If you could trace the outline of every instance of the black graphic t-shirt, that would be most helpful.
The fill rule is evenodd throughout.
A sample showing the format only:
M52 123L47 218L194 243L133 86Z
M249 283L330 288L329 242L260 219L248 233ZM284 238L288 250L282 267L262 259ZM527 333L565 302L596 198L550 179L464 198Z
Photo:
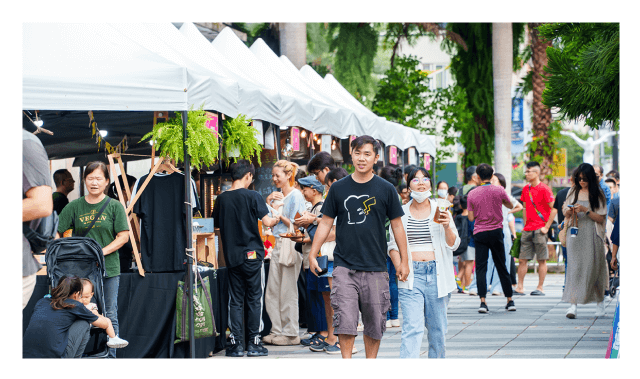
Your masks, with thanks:
M399 202L397 192L392 184L376 175L366 183L356 183L350 175L332 185L322 208L322 214L332 218L337 218L336 231L336 247L334 251L334 267L340 266L361 271L386 271L387 245L385 227L386 218L391 220L405 215Z
M234 190L228 190L217 196L213 212L214 226L220 229L223 250L226 266L230 268L238 266L244 263L246 259L256 259L262 261L264 257L264 247L257 222L269 213L266 203L258 192L242 188ZM257 254L246 254L253 251Z

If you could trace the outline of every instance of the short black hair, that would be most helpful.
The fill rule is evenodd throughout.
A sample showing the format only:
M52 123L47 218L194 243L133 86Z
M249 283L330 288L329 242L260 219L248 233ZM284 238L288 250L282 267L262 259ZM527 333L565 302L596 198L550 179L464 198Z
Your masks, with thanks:
M323 184L328 184L329 181L339 180L349 175L347 171L343 168L341 167L340 167L332 169L329 173L328 172L325 176L325 183Z
M404 173L407 174L413 170L413 169L417 167L415 164L410 164L404 167Z
M465 183L467 183L472 179L473 175L474 173L475 175L477 166L469 166L465 171Z
M526 168L540 167L541 168L540 164L538 163L540 162L535 161L531 161L526 164Z
M503 174L498 173L494 173L494 174L498 179L501 186L506 189L506 179Z
M448 191L448 195L451 195L456 196L457 194L458 189L455 187L450 187Z
M410 172L407 178L407 185L414 179L418 172L422 172L424 176L430 179L431 179L428 170L422 167L416 167Z
M617 187L617 183L615 179L613 178L607 178L605 181L605 183L613 183L615 187L616 185Z
M363 135L356 138L352 141L350 146L354 150L362 148L363 146L367 144L371 144L373 148L374 153L377 155L379 150L381 146L379 142L374 138L368 135Z
M489 180L493 176L494 170L490 165L485 163L482 163L477 166L476 171L481 180Z
M398 170L390 166L384 166L380 172L380 176L381 178L386 180L392 184L392 185L397 186L399 183L401 178L399 177L402 175L398 175Z
M315 154L309 161L307 165L307 171L311 173L315 171L322 171L323 169L328 167L331 170L335 168L335 161L328 152L322 151Z
M620 180L620 176L618 171L614 170L610 170L606 175L607 177L611 177L618 181Z
M67 177L67 175L71 176L71 173L66 169L60 169L56 171L55 171L53 175L54 183L57 187L61 186L63 182Z
M253 165L250 161L246 160L240 160L230 165L231 176L233 181L242 180L246 174L249 173L253 176L255 176L255 169Z
M602 176L604 175L604 171L602 166L598 165L593 165L595 171L596 168L600 173L601 177Z
M398 194L401 194L403 190L407 188L407 184L404 182L402 182L398 185L397 190Z

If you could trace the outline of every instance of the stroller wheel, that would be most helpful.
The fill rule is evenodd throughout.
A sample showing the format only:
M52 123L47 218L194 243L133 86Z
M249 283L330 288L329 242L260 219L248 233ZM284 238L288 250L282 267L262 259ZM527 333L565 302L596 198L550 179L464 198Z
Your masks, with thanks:
M610 295L612 298L616 296L617 289L614 287L610 289Z

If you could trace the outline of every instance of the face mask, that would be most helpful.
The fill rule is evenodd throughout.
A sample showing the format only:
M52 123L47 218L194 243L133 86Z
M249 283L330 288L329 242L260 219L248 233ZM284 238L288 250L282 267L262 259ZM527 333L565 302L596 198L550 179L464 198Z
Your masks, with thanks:
M421 203L431 196L431 192L432 191L428 190L423 192L412 191L411 193L411 197L419 203Z
M437 193L440 198L446 198L448 194L448 191L444 189L441 189L437 190Z

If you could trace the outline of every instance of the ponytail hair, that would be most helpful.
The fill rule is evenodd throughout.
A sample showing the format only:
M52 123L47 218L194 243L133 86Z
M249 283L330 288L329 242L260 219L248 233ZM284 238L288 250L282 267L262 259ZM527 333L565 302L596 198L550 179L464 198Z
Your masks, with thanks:
M73 304L64 303L66 300L76 293L82 294L83 284L81 279L73 275L67 276L61 277L57 286L52 290L51 297L51 305L54 310L75 308Z
M273 167L278 167L282 169L285 174L287 174L291 173L291 175L288 180L290 187L294 187L296 181L296 177L298 170L299 166L296 163L285 160L278 160L274 165Z

